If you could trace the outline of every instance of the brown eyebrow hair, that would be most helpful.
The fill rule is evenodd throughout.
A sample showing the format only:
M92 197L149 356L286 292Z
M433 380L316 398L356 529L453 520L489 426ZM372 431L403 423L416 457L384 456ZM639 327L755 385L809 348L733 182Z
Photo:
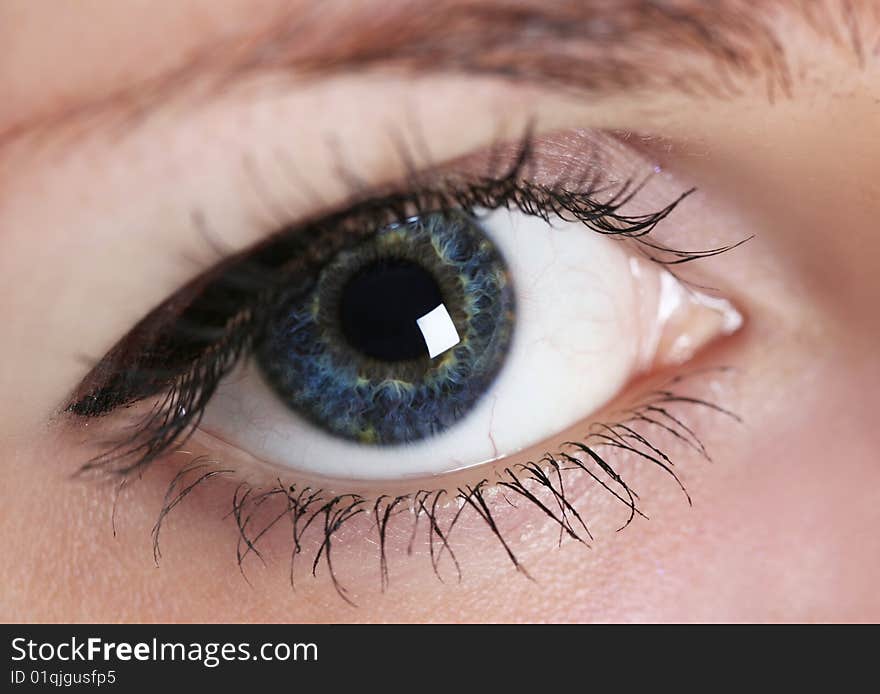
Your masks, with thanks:
M325 2L283 13L254 34L208 46L171 71L90 101L15 123L0 132L0 146L21 136L111 112L127 117L141 115L194 85L216 90L258 73L291 73L299 77L317 77L347 71L389 68L408 74L439 72L494 76L508 80L603 94L656 89L719 97L736 94L755 80L762 79L769 99L790 93L793 72L774 22L782 15L795 16L813 31L864 60L860 22L880 17L880 9L870 0L596 0L367 0L334 6Z

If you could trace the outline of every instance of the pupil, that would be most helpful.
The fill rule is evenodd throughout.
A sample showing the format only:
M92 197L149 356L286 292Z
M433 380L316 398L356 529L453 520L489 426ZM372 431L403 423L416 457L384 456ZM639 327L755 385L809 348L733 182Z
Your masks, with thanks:
M343 288L340 304L340 316L342 332L350 345L369 357L386 362L413 360L427 355L427 346L416 321L443 302L440 290L432 274L420 265L406 260L383 259L364 266L350 278Z

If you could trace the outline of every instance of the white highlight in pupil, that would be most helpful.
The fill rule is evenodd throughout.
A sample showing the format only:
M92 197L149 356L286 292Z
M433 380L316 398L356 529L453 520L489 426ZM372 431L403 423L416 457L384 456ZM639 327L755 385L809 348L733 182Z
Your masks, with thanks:
M429 352L429 357L433 358L452 348L460 342L460 338L452 320L444 304L441 304L417 320L417 324L422 334Z

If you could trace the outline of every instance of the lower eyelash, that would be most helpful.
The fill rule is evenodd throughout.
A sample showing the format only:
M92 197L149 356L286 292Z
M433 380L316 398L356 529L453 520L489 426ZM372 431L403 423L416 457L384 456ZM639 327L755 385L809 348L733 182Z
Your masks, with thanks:
M737 415L711 401L691 396L676 388L686 380L709 372L716 375L731 372L729 368L714 368L679 376L665 386L648 394L613 423L593 423L582 442L565 442L557 452L544 454L540 459L499 469L493 480L484 479L475 484L372 498L356 494L329 494L322 490L286 485L279 479L274 487L260 488L242 482L233 491L229 514L237 527L236 561L246 581L245 562L251 555L264 562L261 544L278 523L290 523L290 584L295 589L294 567L304 560L310 563L312 576L317 577L322 564L340 598L354 605L333 561L333 550L341 530L360 517L372 521L355 539L375 545L381 590L389 587L390 573L387 545L391 527L409 537L406 553L410 556L421 533L435 577L443 581L442 562L449 564L460 582L463 570L454 548L453 531L468 515L483 522L517 572L530 576L497 520L497 499L487 498L497 492L503 502L515 507L517 502L530 504L558 530L558 546L567 539L588 546L595 540L583 509L570 494L574 481L587 479L626 508L627 518L617 530L623 530L637 518L649 519L639 505L639 496L610 460L607 450L623 453L629 461L643 461L663 471L680 489L689 505L692 500L675 470L672 455L651 441L657 431L709 462L708 452L690 424L688 410L695 408L742 423ZM215 479L236 473L204 457L183 467L168 485L160 512L152 531L154 558L158 566L161 557L160 538L165 520L194 490ZM440 508L454 503L458 508L449 518L441 518ZM304 540L309 529L317 539Z

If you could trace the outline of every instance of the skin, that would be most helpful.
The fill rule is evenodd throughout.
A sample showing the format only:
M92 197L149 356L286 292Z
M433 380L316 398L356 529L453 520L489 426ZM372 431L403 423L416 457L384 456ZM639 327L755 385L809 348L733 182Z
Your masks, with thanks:
M0 532L7 556L0 569L0 618L9 621L415 621L876 621L880 616L880 483L875 416L880 373L875 347L880 339L880 240L877 235L880 77L876 56L833 44L793 20L777 27L799 72L790 96L771 102L760 82L733 98L719 99L659 91L591 100L487 78L371 73L308 81L264 81L195 107L181 105L130 130L110 119L75 137L12 138L0 150L0 378ZM262 475L251 456L203 435L120 493L113 535L114 485L70 479L91 450L90 434L57 414L90 367L82 355L101 356L156 304L217 260L190 221L193 207L203 209L221 246L241 250L273 231L279 216L317 213L320 201L290 185L276 156L283 141L324 201L340 202L345 193L323 137L329 129L338 136L348 165L371 183L393 180L406 172L383 138L400 102L416 114L435 159L446 162L490 145L502 113L512 132L534 117L542 134L580 128L634 132L623 163L643 157L664 169L651 194L663 199L695 185L700 190L658 234L679 248L705 248L755 236L738 250L683 269L682 276L733 301L747 320L739 333L702 348L687 367L734 366L733 377L702 378L689 390L741 415L742 426L706 413L695 420L713 464L672 443L693 507L668 478L643 466L632 473L650 516L615 534L626 512L593 489L576 489L598 538L588 550L571 542L555 549L555 530L531 511L508 511L501 521L527 538L515 547L534 582L515 571L479 523L459 529L464 580L435 582L428 563L407 560L403 536L391 538L392 586L381 594L375 565L341 541L340 562L358 608L339 599L330 580L297 575L297 591L291 591L283 536L268 537L266 568L253 561L243 581L234 557L235 528L227 517L233 481L199 489L164 527L161 566L154 565L150 534L171 476L191 456L222 453L247 475ZM1 46L0 75L0 129L90 100L170 66L195 47L248 28L256 14L253 2L208 2L47 4L4 0L0 5ZM638 400L649 388L682 371L670 369L634 379L595 419ZM864 17L864 46L880 35L875 18ZM269 16L280 4L266 1Z

